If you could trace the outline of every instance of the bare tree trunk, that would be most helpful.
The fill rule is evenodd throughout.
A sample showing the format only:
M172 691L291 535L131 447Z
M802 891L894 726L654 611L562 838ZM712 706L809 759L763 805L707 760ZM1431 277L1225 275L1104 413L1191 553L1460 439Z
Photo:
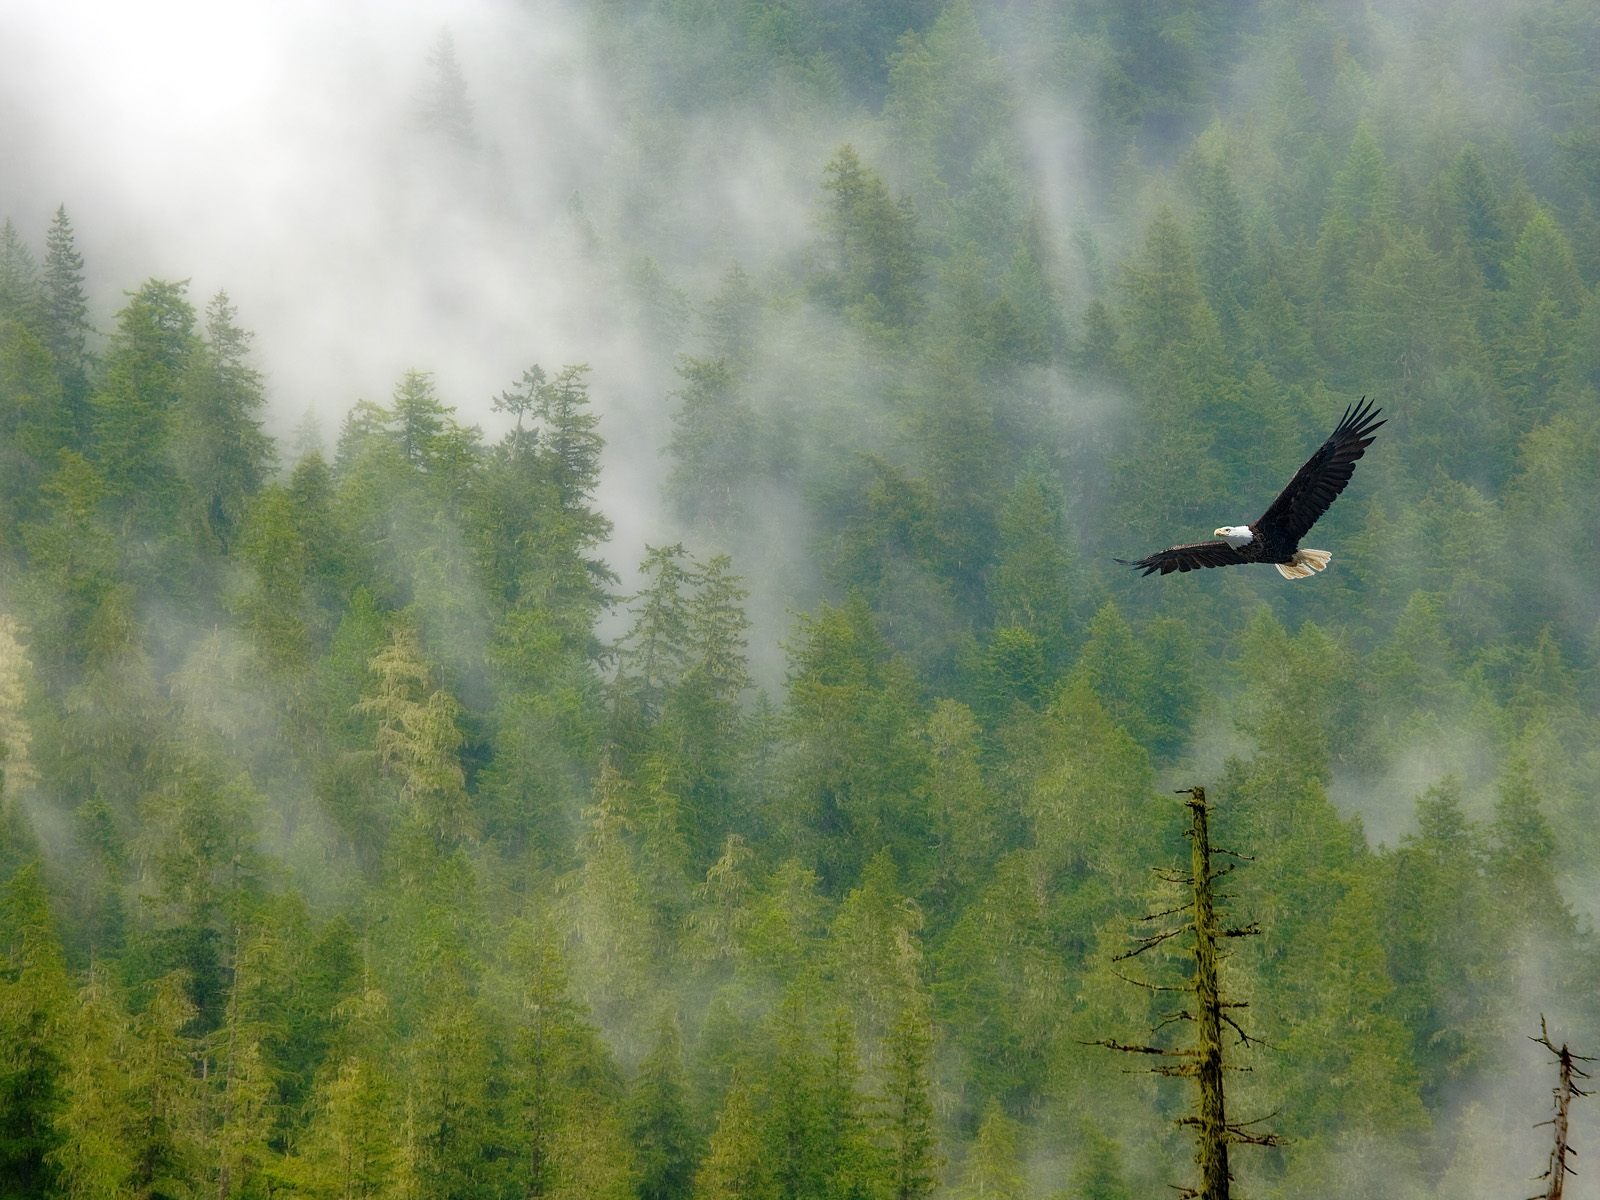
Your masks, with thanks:
M1194 923L1194 987L1198 1012L1195 1068L1200 1094L1196 1157L1201 1179L1200 1200L1229 1200L1228 1140L1223 1080L1222 1007L1218 977L1216 941L1218 930L1212 887L1211 851L1208 827L1208 811L1203 788L1195 788L1186 804L1192 812L1191 853Z
M1542 1177L1549 1180L1543 1200L1563 1200L1565 1176L1576 1173L1566 1160L1574 1153L1568 1141L1570 1103L1574 1097L1589 1094L1575 1083L1576 1078L1589 1078L1588 1074L1576 1065L1577 1061L1594 1061L1587 1057L1574 1054L1564 1042L1558 1049L1550 1040L1544 1018L1541 1016L1541 1036L1532 1039L1556 1055L1558 1064L1558 1084L1553 1090L1556 1112L1549 1124L1554 1127L1554 1143L1548 1168Z

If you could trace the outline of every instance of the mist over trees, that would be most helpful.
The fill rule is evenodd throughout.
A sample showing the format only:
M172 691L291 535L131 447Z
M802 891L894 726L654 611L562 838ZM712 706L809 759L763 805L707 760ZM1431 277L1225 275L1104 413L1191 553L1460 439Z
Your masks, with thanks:
M1016 1200L1149 1195L1188 1175L1187 1098L1113 1065L1094 1043L1157 1025L1164 1001L1117 978L1127 922L1161 907L1156 868L1186 857L1174 788L1205 780L1217 842L1254 857L1228 888L1261 931L1220 963L1222 989L1251 999L1252 1073L1229 1079L1230 1114L1269 1114L1285 1141L1232 1164L1249 1197L1526 1195L1547 1158L1547 1075L1525 1033L1542 1012L1557 1043L1599 1046L1600 730L1600 10L1593 4L820 3L611 4L487 16L394 50L402 77L346 167L379 202L303 221L311 252L273 260L309 321L340 296L404 293L337 322L350 357L292 354L255 329L248 294L286 331L265 266L203 290L218 262L96 261L117 207L39 172L2 185L0 265L0 1181L44 1197L588 1197L648 1200ZM1253 518L1358 395L1374 396L1390 420L1314 536L1333 568L1292 585L1264 567L1143 580L1110 562ZM531 98L582 96L579 149ZM403 364L345 395L349 362Z

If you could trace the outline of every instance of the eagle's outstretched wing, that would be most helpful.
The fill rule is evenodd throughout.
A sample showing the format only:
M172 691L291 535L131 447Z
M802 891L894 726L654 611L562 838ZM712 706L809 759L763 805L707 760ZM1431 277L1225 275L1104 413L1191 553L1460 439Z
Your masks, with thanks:
M1290 482L1256 523L1268 542L1294 546L1327 510L1351 479L1354 464L1373 440L1374 431L1386 422L1375 419L1381 410L1374 410L1364 397L1361 402L1347 410L1335 430L1298 471Z
M1248 557L1243 551L1229 546L1227 542L1218 540L1174 546L1150 555L1138 561L1115 559L1120 564L1141 568L1144 575L1158 572L1163 575L1176 571L1181 573L1204 568L1237 565L1257 560Z

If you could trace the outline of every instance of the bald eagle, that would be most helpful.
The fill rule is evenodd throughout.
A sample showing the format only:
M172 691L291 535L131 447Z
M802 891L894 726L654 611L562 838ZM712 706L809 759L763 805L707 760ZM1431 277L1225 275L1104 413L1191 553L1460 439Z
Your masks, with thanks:
M1328 551L1299 548L1299 542L1349 483L1354 465L1374 439L1375 430L1387 422L1376 420L1378 413L1364 398L1356 405L1347 409L1337 428L1298 471L1288 485L1257 521L1249 525L1219 527L1213 535L1221 540L1177 545L1133 562L1116 558L1119 563L1141 569L1144 575L1250 563L1272 563L1286 580L1302 579L1325 569L1332 555Z

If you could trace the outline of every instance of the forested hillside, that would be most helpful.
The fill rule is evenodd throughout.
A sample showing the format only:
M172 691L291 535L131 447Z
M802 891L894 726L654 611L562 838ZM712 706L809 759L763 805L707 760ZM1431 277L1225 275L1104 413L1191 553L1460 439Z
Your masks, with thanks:
M1216 841L1243 856L1227 904L1262 935L1231 946L1222 974L1264 1045L1231 1048L1230 1114L1270 1120L1285 1146L1235 1150L1236 1193L1251 1197L1522 1197L1543 1186L1552 1070L1532 1034L1600 1054L1600 5L1562 0L1374 4L911 0L864 4L612 0L559 15L571 58L536 86L579 96L607 137L562 151L528 97L474 56L532 54L538 5L402 51L415 86L383 131L371 215L398 263L468 263L486 275L416 275L441 323L477 313L526 350L493 390L473 394L380 306L336 318L354 361L410 361L380 392L342 394L337 355L286 365L227 292L195 294L211 264L158 257L116 278L93 255L97 209L35 173L0 196L50 196L51 220L15 213L0 236L0 1194L32 1197L538 1200L1134 1200L1192 1180L1188 1085L1135 1073L1096 1040L1143 1040L1174 1004L1122 978L1181 979L1184 958L1119 965L1141 916L1173 903L1155 871L1188 863L1181 787L1208 788ZM1253 519L1361 395L1389 419L1309 544L1333 551L1327 573L1291 584L1265 565L1144 579L1113 563ZM299 283L304 303L360 273L411 288L387 255L350 252ZM366 211L304 214L306 238L345 237ZM1573 1141L1600 1155L1600 1116L1578 1103ZM508 279L570 280L530 309ZM1600 1167L1581 1156L1567 1195L1600 1195Z

